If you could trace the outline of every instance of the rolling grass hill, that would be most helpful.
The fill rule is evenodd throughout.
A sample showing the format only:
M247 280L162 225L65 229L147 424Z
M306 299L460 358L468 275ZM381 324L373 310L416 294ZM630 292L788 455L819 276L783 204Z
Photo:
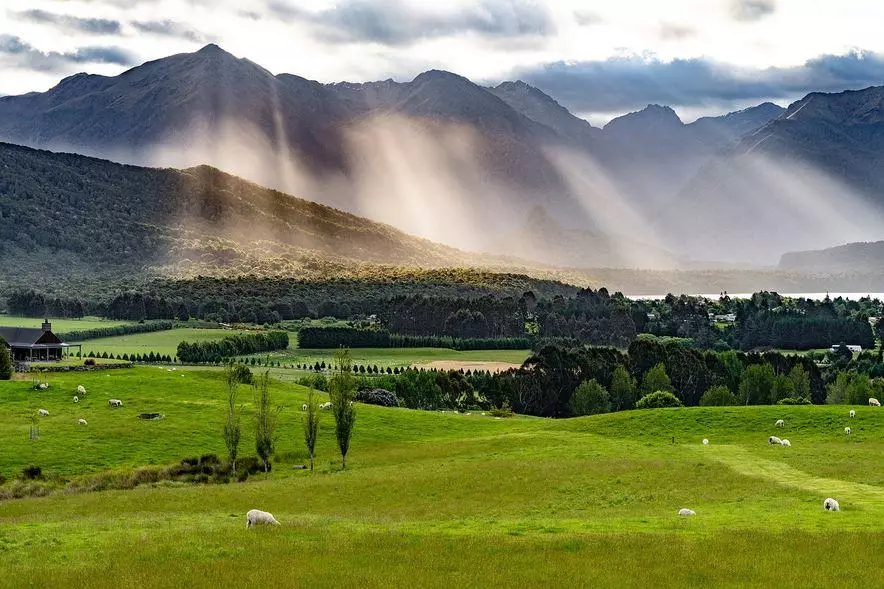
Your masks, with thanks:
M122 490L0 501L0 587L68 585L85 587L264 586L286 580L310 586L615 586L619 587L748 586L881 586L884 572L873 564L884 540L884 412L861 406L851 421L844 406L703 408L631 412L560 421L518 417L509 419L357 406L357 425L346 472L336 465L331 416L323 411L316 473L292 470L290 464L305 462L301 438L303 387L277 382L272 387L274 402L282 405L277 457L272 474L228 485L157 484ZM35 392L24 381L0 382L0 472L9 478L29 463L63 476L127 477L130 468L149 463L163 464L208 452L223 454L224 387L220 373L139 368L51 377L49 391ZM246 531L244 513L253 507L271 511L283 526ZM240 389L245 407L242 454L253 454L250 390ZM50 409L38 441L28 440L29 415L39 407ZM767 437L774 433L791 439L793 448L767 446ZM821 502L829 495L841 501L841 513L825 513ZM87 398L75 407L69 399L78 383L88 388ZM166 413L162 421L144 422L135 418L142 410ZM696 509L696 518L677 518L680 507ZM108 397L123 398L123 409L107 408ZM786 420L785 429L773 428L778 417ZM86 427L75 425L80 415L90 422ZM842 431L847 423L855 430L849 438Z

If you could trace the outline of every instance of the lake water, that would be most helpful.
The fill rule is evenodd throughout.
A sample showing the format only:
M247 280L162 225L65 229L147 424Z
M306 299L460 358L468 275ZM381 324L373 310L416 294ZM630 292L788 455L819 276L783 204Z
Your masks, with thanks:
M857 300L861 298L868 297L875 299L884 300L884 293L829 293L824 292L820 293L778 293L782 296L792 298L802 298L814 300L823 300L828 295L831 299L842 298L852 300ZM659 300L664 299L667 295L626 295L626 297L635 300ZM689 296L697 296L713 300L717 300L720 296L719 292L714 294L693 294ZM753 293L727 293L730 298L750 298Z

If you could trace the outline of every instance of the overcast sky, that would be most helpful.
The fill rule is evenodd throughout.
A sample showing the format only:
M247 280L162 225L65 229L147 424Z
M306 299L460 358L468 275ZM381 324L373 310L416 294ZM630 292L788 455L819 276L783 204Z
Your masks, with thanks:
M770 100L785 104L812 90L830 91L884 84L884 1L872 0L452 0L441 2L413 0L0 0L0 95L47 90L62 77L81 71L113 75L144 61L196 49L211 41L276 73L293 73L325 82L385 79L407 80L430 67L451 70L484 84L520 78L546 91L570 109L596 123L651 103L671 104L686 121L703 114L715 114Z

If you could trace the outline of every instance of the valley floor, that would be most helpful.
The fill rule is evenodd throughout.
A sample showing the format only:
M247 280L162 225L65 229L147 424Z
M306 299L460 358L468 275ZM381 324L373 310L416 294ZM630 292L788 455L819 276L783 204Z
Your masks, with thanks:
M341 471L335 456L331 415L323 412L316 473L297 471L291 465L303 463L300 407L306 390L294 384L274 382L274 402L283 405L275 470L240 484L192 486L171 483L120 490L0 501L0 587L414 586L805 587L883 586L884 570L875 564L884 545L884 412L861 406L851 421L846 406L703 408L627 412L572 420L510 419L360 406L347 470ZM30 463L64 477L87 476L213 452L223 456L224 386L219 372L174 371L152 367L101 373L50 375L50 390L32 392L29 381L0 382L0 473L10 478ZM245 512L254 507L270 511L283 523L281 527L245 529ZM253 454L251 389L239 392L246 405L241 455ZM51 411L40 423L40 440L28 440L29 416L39 407ZM821 504L828 495L841 501L841 513L825 513ZM771 433L790 438L793 448L767 446ZM141 422L136 415L147 410L165 413L162 421ZM79 383L89 390L85 400L75 406L69 399ZM107 407L109 397L124 398L122 410ZM694 508L697 517L678 518L680 507ZM783 431L772 427L778 417L787 421Z

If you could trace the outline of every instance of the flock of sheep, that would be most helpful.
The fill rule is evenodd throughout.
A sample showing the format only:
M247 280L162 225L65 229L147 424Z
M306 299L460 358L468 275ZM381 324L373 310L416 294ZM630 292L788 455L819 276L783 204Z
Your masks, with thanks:
M823 505L825 510L835 512L840 511L840 506L837 500L830 498L826 498ZM787 439L774 436L770 436L767 442L771 445L778 445L787 447L791 447L791 442ZM692 510L687 508L683 508L678 511L678 515L684 517L689 517L697 514ZM874 398L869 398L869 407L880 407L881 405L878 399ZM782 418L775 421L775 427L780 428L785 427L785 422ZM853 430L849 427L845 427L844 430L845 435L851 435ZM849 410L849 418L855 418L856 414L856 410ZM709 445L709 440L705 437L702 441L702 445Z
M83 385L78 385L76 391L78 393L74 395L72 400L75 404L79 403L81 395L85 396L87 392ZM119 399L109 399L108 403L110 407L122 407L124 403ZM41 407L38 411L38 416L45 417L50 415L49 411ZM89 425L88 424L87 420L83 418L79 418L77 421L78 425L83 426ZM45 383L41 383L40 388L43 389L48 388L48 385L44 386Z
M246 513L247 528L258 525L280 525L273 515L264 511L253 509ZM837 500L830 498L825 498L823 505L825 510L836 512L840 511L840 506ZM770 436L768 440L768 444L792 447L788 439ZM678 511L678 516L685 517L695 516L697 512L688 508L683 508ZM73 403L79 403L79 395L85 395L87 391L83 385L78 385L77 394L73 398ZM122 407L123 403L118 399L109 399L108 403L110 407ZM881 405L877 398L869 398L869 407L880 407ZM320 410L328 410L332 407L330 401L320 404ZM785 427L785 422L782 418L775 421L775 427L780 428ZM40 416L49 416L49 411L42 408L37 411ZM79 417L78 424L84 426L89 425L85 419ZM844 433L849 436L852 432L850 427L844 427ZM849 414L850 418L854 418L856 414L855 410L850 410ZM702 445L709 445L709 439L703 438ZM306 412L308 406L304 404L301 409ZM41 384L41 388L49 388L47 387Z

